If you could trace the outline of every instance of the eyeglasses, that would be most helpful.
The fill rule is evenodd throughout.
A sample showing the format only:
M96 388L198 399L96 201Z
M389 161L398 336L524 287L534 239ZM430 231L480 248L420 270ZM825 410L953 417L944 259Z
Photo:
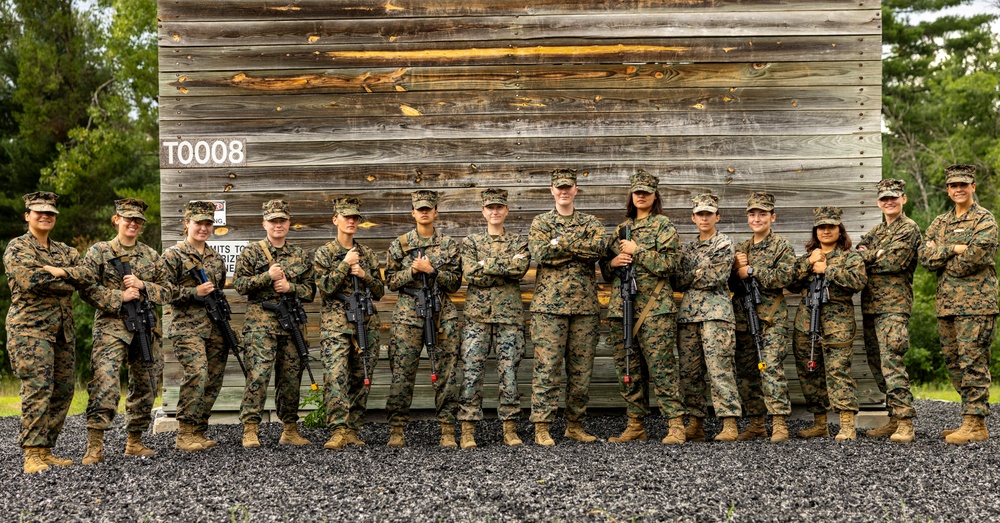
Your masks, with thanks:
M127 223L136 223L141 226L142 224L143 226L146 221L146 220L142 218L134 217L120 217Z

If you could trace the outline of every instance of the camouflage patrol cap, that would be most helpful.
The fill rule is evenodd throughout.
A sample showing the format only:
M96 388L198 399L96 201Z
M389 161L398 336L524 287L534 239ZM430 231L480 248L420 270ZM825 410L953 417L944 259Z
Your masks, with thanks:
M556 188L573 186L577 184L577 173L575 169L556 169L551 174L551 185Z
M268 221L281 218L286 219L290 219L289 204L283 200L277 199L273 199L262 204L263 216L264 221Z
M773 212L775 205L775 195L765 192L753 192L748 199L746 211L749 211L755 209L763 210L769 212Z
M485 207L489 205L500 205L507 206L508 191L501 189L493 188L489 188L481 192L482 206Z
M657 177L642 170L639 170L630 177L631 192L637 192L654 193L657 189L659 181Z
M23 195L23 199L25 203L26 211L33 210L39 212L46 212L59 214L56 205L59 196L52 192L40 191Z
M146 203L141 200L133 198L115 200L115 213L119 216L126 218L137 218L145 220L144 212L148 207Z
M438 207L439 197L438 192L430 190L420 190L412 192L411 197L412 209L432 208L431 209Z
M906 182L904 180L890 179L883 179L877 184L878 192L878 198L897 198L903 196Z
M336 214L344 217L355 216L361 216L360 209L361 201L355 197L344 197L336 200L334 206Z
M696 214L700 212L705 212L718 213L719 196L707 193L705 194L698 195L692 198L693 206L692 214Z
M975 177L976 167L973 165L963 164L965 165L951 165L945 169L946 177L945 184L958 183L964 183L975 184Z
M817 227L821 225L840 225L842 222L842 217L843 213L842 208L830 206L822 206L824 207L819 207L814 210L814 227Z
M194 222L207 221L214 221L214 215L216 208L215 204L213 202L205 201L189 201L185 207L185 218Z

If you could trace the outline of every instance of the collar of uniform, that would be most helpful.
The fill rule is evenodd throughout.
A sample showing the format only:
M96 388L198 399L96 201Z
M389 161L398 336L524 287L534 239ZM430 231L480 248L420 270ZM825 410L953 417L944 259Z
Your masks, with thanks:
M700 240L700 235L695 238L696 244L701 245L705 245L713 242L719 238L719 232L718 230L709 238L705 240Z
M652 220L652 214L641 219L634 218L630 218L631 225L633 230L649 227Z
M108 243L113 253L117 256L121 256L125 254L125 248L120 242L117 236L110 241ZM131 257L136 258L141 257L140 252L138 248L141 242L137 242L127 254Z
M201 258L211 258L217 255L213 249L206 243L206 248L204 253L199 253L190 243L185 240L178 243L180 248L183 253L197 256Z
M29 231L25 233L25 237L29 238L35 248L43 251L48 252L52 249L53 241L50 237L49 239L49 246L47 247L43 246L37 238Z
M410 236L408 239L410 249L417 247L426 247L439 245L442 234L435 228L433 235L429 238L425 238L419 235L415 228L409 232Z
M769 230L768 234L764 239L759 242L754 243L752 235L749 240L749 244L751 249L756 249L763 248L769 245L773 240L774 234L773 230Z

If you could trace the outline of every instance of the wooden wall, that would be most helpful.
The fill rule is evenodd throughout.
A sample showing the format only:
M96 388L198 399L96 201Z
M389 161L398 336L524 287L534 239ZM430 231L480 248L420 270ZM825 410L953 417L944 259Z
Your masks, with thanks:
M664 206L686 242L697 232L690 218L690 196L710 190L722 197L722 230L740 240L748 236L743 209L749 192L765 188L778 196L778 230L801 250L810 230L812 208L822 204L842 205L848 230L855 239L879 220L873 185L880 179L881 18L879 0L520 0L287 0L159 0L161 141L229 137L245 139L245 166L161 169L164 246L181 239L183 203L196 199L226 200L227 224L217 230L215 240L252 241L262 237L260 205L270 197L291 201L294 224L290 239L310 251L334 237L331 201L349 194L362 198L366 224L358 239L383 252L392 239L412 228L409 193L420 188L442 192L440 229L458 238L484 227L477 193L489 185L510 190L509 228L526 234L532 217L554 207L548 190L550 170L563 166L581 171L578 209L597 215L609 228L623 220L628 176L640 168L660 176ZM602 339L595 368L592 406L621 406L609 345ZM238 410L243 377L232 362L217 411ZM858 338L854 368L863 402L879 401ZM389 381L388 362L383 360L375 373L370 407L383 408ZM168 413L175 408L180 370L168 349L165 400ZM418 376L417 408L433 407L426 364ZM530 405L531 349L519 372L526 407ZM380 302L385 346L393 294ZM308 339L318 349L318 308L313 305ZM486 405L495 407L495 375L487 374ZM525 302L531 299L533 270L523 284ZM231 302L242 312L243 301L230 290ZM795 379L791 356L785 370ZM603 303L612 289L601 285Z

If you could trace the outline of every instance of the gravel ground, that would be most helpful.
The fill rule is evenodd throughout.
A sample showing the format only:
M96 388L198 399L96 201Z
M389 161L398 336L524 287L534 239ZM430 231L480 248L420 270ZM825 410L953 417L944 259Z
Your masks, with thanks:
M517 449L502 446L500 421L480 422L478 450L464 451L437 448L438 424L426 420L409 424L406 449L387 449L388 426L373 423L361 434L370 445L338 452L322 450L328 431L303 430L315 444L302 448L277 447L280 424L262 426L262 448L246 451L239 446L241 430L238 426L212 426L208 434L221 442L218 448L188 455L172 448L174 434L146 435L159 454L150 460L122 456L125 436L120 426L106 435L105 462L97 466L61 468L30 476L22 474L22 452L15 444L19 419L0 418L0 516L3 521L726 521L990 521L1000 519L1000 419L987 418L993 439L961 447L945 445L938 433L961 420L957 404L918 401L917 441L905 447L862 437L852 444L838 444L832 440L794 440L776 445L765 442L688 444L669 447L657 442L667 431L664 418L649 418L650 442L618 445L607 443L582 444L562 439L563 421L552 425L557 446L543 449L530 443L532 432L527 421L518 427L527 444ZM80 460L85 448L84 418L75 416L68 419L55 454ZM621 432L626 421L620 415L589 418L584 426L603 439ZM805 420L788 423L793 432L809 425ZM720 428L714 421L707 425L711 435Z

